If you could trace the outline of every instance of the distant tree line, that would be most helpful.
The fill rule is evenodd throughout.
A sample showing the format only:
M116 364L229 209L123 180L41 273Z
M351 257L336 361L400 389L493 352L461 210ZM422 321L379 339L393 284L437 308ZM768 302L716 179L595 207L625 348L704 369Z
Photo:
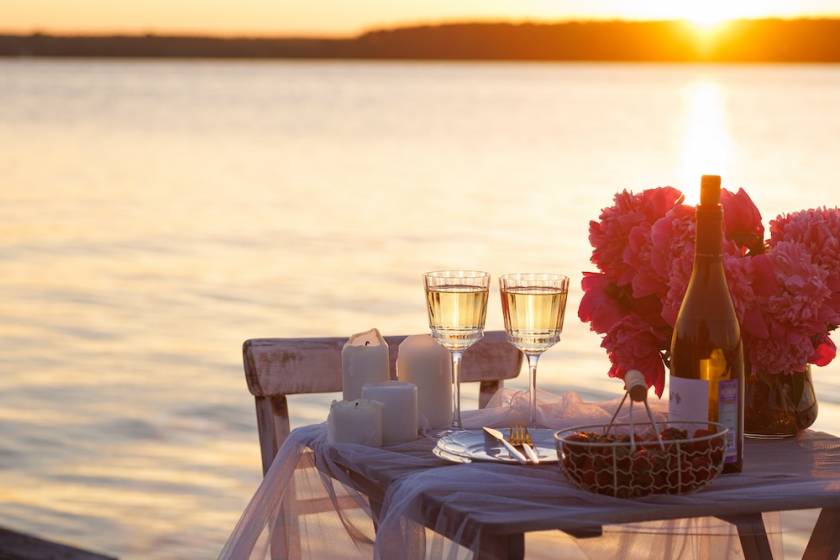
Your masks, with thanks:
M683 22L670 21L650 22L604 21L570 22L546 24L472 23L407 27L373 31L348 39L264 38L234 38L148 35L136 36L100 36L0 35L0 56L99 57L161 57L401 59L464 60L518 60L716 62L840 62L840 19L795 19L736 20L715 31L702 32Z

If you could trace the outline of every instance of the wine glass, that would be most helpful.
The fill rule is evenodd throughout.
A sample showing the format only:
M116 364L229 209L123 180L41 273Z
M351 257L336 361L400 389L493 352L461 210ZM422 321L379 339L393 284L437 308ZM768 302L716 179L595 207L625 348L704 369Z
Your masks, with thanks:
M450 352L452 363L452 375L453 419L449 432L462 430L460 410L460 363L465 350L483 337L490 277L487 272L463 270L448 270L425 273L424 281L429 324L432 336L435 341Z
M536 377L538 361L542 353L559 341L563 326L569 280L567 276L544 273L517 273L500 276L501 296L505 327L509 341L526 355L529 366L529 426L536 427Z

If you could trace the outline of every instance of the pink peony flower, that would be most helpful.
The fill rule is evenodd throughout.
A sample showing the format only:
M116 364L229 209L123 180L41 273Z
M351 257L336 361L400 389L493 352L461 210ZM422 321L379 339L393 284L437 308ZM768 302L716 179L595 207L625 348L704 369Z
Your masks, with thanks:
M724 266L727 279L727 283L739 321L743 338L753 336L764 337L768 335L767 326L760 309L756 304L757 297L754 290L753 281L756 273L753 263L754 259L731 256L725 257Z
M651 228L647 223L634 227L631 231L628 238L628 243L623 255L625 264L631 267L635 273L632 278L631 284L633 296L639 298L655 295L663 295L667 290L667 277L662 276L652 267L651 258L652 249Z
M827 282L833 293L829 304L836 315L832 325L840 324L840 208L820 208L801 211L780 216L770 222L770 247L786 241L801 243L806 248L815 264L825 268L828 273Z
M602 334L608 331L626 315L612 292L612 284L605 274L600 273L584 272L581 285L584 293L578 311L579 318L584 322L590 323L591 330Z
M619 286L614 283L605 275L600 273L584 272L582 287L584 294L579 307L578 316L582 321L590 323L590 329L603 335L607 332L620 320L629 314L635 314L654 327L666 327L660 317L661 311L661 306L659 298L655 296L640 298L633 297L631 289L627 286Z
M746 345L753 371L768 373L788 373L802 371L807 363L826 365L834 358L833 345L827 335L834 312L827 304L832 294L826 282L828 274L825 269L813 263L811 257L802 244L791 242L778 242L765 254L750 260L754 270L754 291L757 295L750 307L758 312L766 328L766 334L754 329L753 325L741 319ZM768 271L772 271L773 280L766 278Z
M624 190L615 196L613 205L602 210L598 221L590 221L589 240L593 247L591 260L602 272L619 285L630 284L636 271L625 262L624 255L629 242L630 233L636 226L651 225L682 199L682 194L671 186L645 190L637 195Z
M653 386L657 395L661 397L664 389L665 369L660 351L668 342L667 334L655 330L645 321L635 315L628 315L614 325L603 339L601 346L606 349L612 365L608 373L612 377L623 378L628 370L637 369L643 373L648 387Z
M695 210L693 206L677 205L664 216L655 222L651 229L651 241L653 248L651 255L651 264L659 276L669 278L671 274L674 259L688 258L693 260L695 233Z
M663 296L661 317L669 326L673 327L693 269L695 230L695 214L693 206L677 206L655 223L651 230L651 239L653 247L651 254L652 267L667 280L667 290Z
M833 312L826 304L831 296L831 291L826 283L827 273L822 267L812 263L810 255L801 244L789 242L779 242L770 250L770 257L773 263L777 282L781 288L781 292L766 299L766 312L781 323L803 332L814 334L825 331L828 324L833 318Z
M770 222L770 235L769 243L771 247L781 242L789 241L803 244L811 255L814 262L819 265L825 267L833 281L840 280L840 208L817 208L781 215ZM840 286L831 285L833 290L840 290Z
M740 247L747 249L754 254L763 252L764 235L761 214L749 196L743 189L739 188L738 192L734 194L723 188L721 192L721 204L723 209L725 233L727 238L733 241Z

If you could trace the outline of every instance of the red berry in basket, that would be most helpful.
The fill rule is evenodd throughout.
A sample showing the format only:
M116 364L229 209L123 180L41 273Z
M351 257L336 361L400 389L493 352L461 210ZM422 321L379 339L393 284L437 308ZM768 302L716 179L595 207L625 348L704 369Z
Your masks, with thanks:
M662 471L654 472L653 475L653 490L656 492L665 492L668 486L668 475L667 471L663 470Z
M622 487L627 487L631 485L633 478L632 473L628 470L623 470L619 469L616 474L616 480L618 485Z
M633 482L635 486L643 488L647 490L654 484L654 478L652 474L648 471L644 472L634 473Z
M657 440L656 435L651 431L641 434L634 434L634 438L637 443L641 443L656 442Z
M687 437L687 433L685 430L681 430L674 427L668 427L661 432L661 436L663 440L671 440L684 439Z
M616 468L620 471L628 472L631 468L631 454L630 447L628 446L626 447L619 447L614 449L614 452L616 460Z
M608 486L612 487L614 480L612 469L608 470L597 470L596 478L599 486Z
M680 492L687 492L693 490L696 486L696 482L697 482L692 465L689 461L685 461L680 472L681 476L681 481Z
M594 470L599 471L606 469L612 470L612 457L607 458L606 456L602 455L595 455L593 459L593 464Z
M700 455L701 456L696 456L691 459L690 462L693 467L702 468L708 468L709 464L708 458L704 456Z
M705 440L692 442L691 446L691 450L697 452L704 452L709 449L710 445L710 438ZM694 432L694 438L702 438L708 436L712 436L715 432L710 430L701 428Z
M568 463L573 465L577 467L582 467L587 456L586 452L579 449L567 450L565 454L565 458Z
M613 448L609 447L595 447L590 451L597 457L608 458L612 461Z
M649 461L651 470L658 471L666 469L668 460L668 453L667 449L664 451L657 446L646 450L646 455Z
M714 431L702 428L698 429L694 432L694 438L699 438L714 435Z
M692 461L692 472L695 479L698 484L702 484L711 479L711 473L712 471L705 457L695 457Z
M712 440L711 441L712 450L710 456L712 461L715 466L722 462L724 453L724 437L719 437Z
M650 470L651 466L650 453L647 449L641 448L633 452L631 457L632 465L632 471L635 475Z

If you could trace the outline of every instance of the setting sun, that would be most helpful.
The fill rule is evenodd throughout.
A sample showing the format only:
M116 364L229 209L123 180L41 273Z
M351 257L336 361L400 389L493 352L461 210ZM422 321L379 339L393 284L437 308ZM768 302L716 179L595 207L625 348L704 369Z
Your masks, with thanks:
M712 5L699 5L691 9L684 18L694 25L704 28L712 28L718 26L732 18L722 5L718 10L713 3Z
M703 3L693 3L682 7L680 17L694 26L706 31L712 30L717 28L726 22L741 17L745 17L749 15L738 8L739 7L731 2L719 1L712 1Z

